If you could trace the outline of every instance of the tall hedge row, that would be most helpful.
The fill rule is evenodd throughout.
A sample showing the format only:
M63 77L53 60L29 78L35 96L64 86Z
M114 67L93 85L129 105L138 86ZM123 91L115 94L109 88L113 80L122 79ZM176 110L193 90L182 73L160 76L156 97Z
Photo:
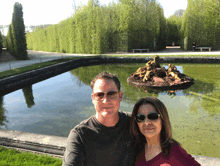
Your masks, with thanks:
M20 3L16 2L14 5L14 7L11 24L10 24L8 32L6 38L6 46L9 51L16 59L20 59L24 60L28 59L27 52L27 48L25 32L25 28L23 19L23 15L22 6Z
M151 50L156 50L165 48L166 44L166 20L164 16L163 11L159 4L156 0L151 0L147 1L143 0L122 0L118 3L111 3L107 5L100 5L98 0L89 0L87 5L79 7L75 14L71 17L58 23L60 24L53 25L45 29L39 28L33 32L26 34L27 40L27 48L33 50L39 50L55 52L80 53L99 54L109 52L126 51L130 51L135 48L148 48Z
M192 45L192 42L196 42L197 45L202 46L208 46L213 48L211 49L220 49L220 12L219 14L220 8L220 1L218 0L188 0L188 4L187 9L183 17L182 27L181 31L182 35L182 39L181 40L186 42L182 42L182 47L186 49L191 49Z
M175 46L176 45L180 45L181 43L181 34L182 18L184 17L180 16L181 17L174 15L170 16L167 20L167 45L172 45L174 41Z

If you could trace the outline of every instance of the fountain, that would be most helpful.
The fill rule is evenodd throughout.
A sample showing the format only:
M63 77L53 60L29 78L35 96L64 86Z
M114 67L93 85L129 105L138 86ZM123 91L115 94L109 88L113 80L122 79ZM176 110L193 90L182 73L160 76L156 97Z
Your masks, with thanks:
M173 64L168 64L168 69L164 69L166 68L160 66L159 62L160 58L156 54L153 61L152 60L148 61L144 67L140 67L136 72L131 74L132 75L127 78L127 82L132 85L139 88L143 88L146 92L146 90L161 91L167 91L171 92L171 93L181 89L186 89L190 87L190 86L194 84L194 79L191 78L182 73L181 74Z

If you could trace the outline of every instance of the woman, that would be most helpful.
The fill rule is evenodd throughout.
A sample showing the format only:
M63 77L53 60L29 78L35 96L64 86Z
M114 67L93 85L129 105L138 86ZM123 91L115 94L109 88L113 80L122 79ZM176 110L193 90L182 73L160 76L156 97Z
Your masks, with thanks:
M135 137L134 142L137 155L135 166L195 166L201 165L189 154L182 148L178 142L172 139L171 126L167 110L165 106L161 101L156 98L152 97L143 98L138 100L134 106L131 119L131 134Z

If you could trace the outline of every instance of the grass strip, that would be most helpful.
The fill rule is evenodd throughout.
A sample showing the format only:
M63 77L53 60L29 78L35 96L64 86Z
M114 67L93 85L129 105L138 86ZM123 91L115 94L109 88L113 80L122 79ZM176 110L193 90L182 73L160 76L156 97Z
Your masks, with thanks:
M46 155L36 154L29 152L23 152L13 149L11 149L3 147L0 146L0 165L3 166L61 166L62 164L62 159L57 158L55 157L51 157Z
M81 58L86 58L84 57L70 57L68 58L64 58L50 61L46 62L38 63L23 67L19 68L17 68L1 72L0 73L0 79L15 75L29 71L41 68L52 65L68 61L69 60L71 60Z

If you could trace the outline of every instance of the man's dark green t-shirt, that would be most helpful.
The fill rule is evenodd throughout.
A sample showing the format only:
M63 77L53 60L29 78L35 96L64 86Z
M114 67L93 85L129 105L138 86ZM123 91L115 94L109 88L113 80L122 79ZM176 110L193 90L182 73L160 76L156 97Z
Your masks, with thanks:
M67 142L66 148L63 159L63 166L134 166L135 158L134 150L132 144L132 139L130 135L130 122L131 116L127 113L119 112L119 122L113 127L107 127L98 122L94 115L88 119L83 121L73 129L70 132Z

